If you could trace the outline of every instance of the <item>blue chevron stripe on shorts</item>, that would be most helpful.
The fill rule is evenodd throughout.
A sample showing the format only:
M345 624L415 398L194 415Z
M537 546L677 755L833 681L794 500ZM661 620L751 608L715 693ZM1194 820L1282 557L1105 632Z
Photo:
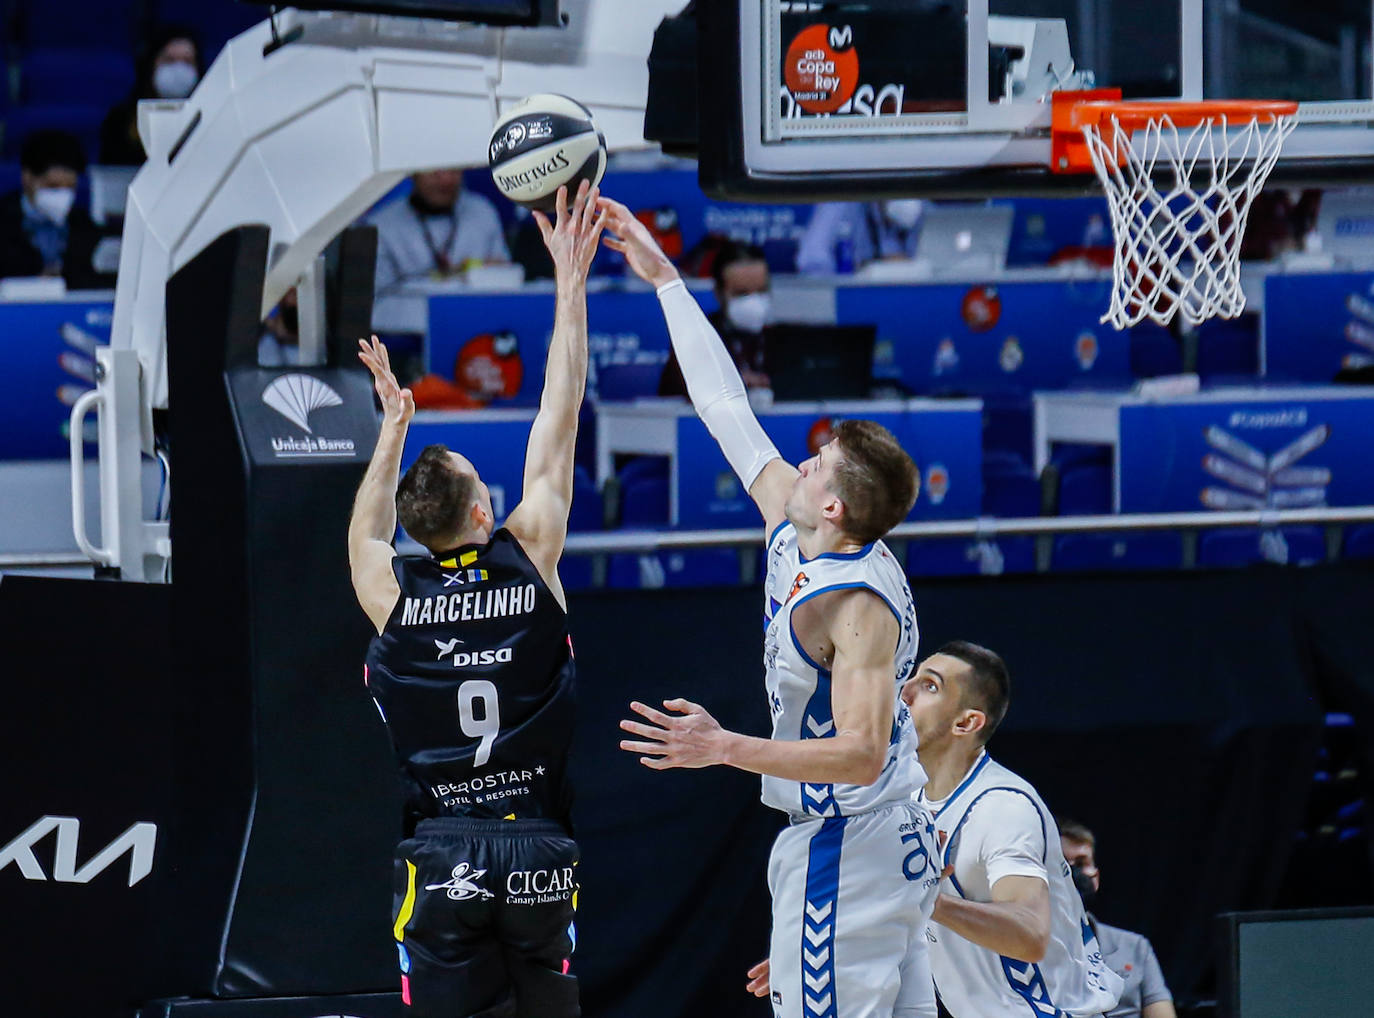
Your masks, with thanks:
M821 822L819 831L812 837L809 847L801 948L802 997L804 1018L837 1018L834 947L838 900L841 849L847 817L832 817Z

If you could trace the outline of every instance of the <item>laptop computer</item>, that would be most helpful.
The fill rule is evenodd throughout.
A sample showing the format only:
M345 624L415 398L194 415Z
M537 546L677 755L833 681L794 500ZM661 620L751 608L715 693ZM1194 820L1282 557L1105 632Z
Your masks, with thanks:
M928 205L923 213L915 258L934 277L974 276L1000 272L1005 266L1015 212L1012 206L954 205Z
M788 324L769 326L765 331L765 369L770 378L774 402L867 398L871 385L873 350L877 327L870 325L845 326Z

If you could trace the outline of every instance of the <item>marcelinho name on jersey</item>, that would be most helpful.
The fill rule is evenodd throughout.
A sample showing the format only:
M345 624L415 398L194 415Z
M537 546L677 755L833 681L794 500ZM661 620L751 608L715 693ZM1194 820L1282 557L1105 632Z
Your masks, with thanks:
M536 589L533 583L483 590L470 590L449 595L441 594L424 597L406 597L400 626L415 626L503 617L530 613L535 609Z

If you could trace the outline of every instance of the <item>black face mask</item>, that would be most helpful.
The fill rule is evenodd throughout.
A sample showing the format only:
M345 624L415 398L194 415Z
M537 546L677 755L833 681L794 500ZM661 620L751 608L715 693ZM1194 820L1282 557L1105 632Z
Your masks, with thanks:
M1083 872L1082 866L1074 865L1071 870L1073 882L1081 898L1086 906L1090 904L1097 894L1093 879Z

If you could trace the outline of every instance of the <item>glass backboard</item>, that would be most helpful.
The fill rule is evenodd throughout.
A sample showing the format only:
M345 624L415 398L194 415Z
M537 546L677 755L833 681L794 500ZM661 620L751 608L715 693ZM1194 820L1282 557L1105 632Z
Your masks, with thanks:
M1057 194L1093 191L1094 178L1050 173L1050 93L1094 87L1118 87L1126 99L1293 98L1301 103L1298 122L1273 181L1339 183L1374 173L1374 5L1365 0L1163 0L1147 4L1132 0L729 0L702 6L702 185L719 196L757 200L922 195Z

